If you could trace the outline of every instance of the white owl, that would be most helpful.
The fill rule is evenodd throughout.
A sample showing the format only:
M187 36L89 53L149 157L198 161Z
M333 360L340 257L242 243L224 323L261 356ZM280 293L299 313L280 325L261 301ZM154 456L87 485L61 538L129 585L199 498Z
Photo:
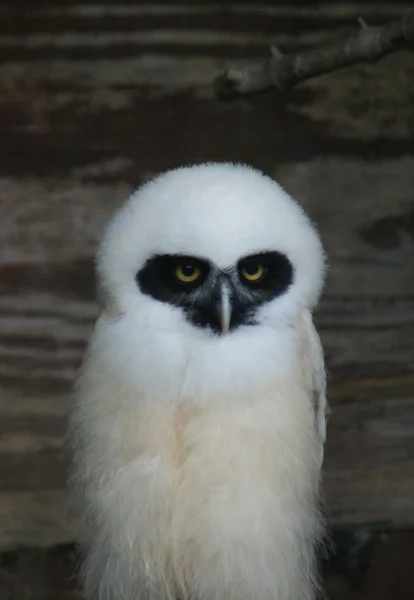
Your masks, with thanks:
M179 168L160 175L136 191L109 223L97 255L97 278L101 310L79 375L69 430L71 465L69 481L77 538L81 552L81 579L86 600L309 600L315 597L317 586L315 549L323 537L324 527L319 508L326 411L324 361L320 341L312 321L312 311L318 300L324 280L325 256L319 237L304 211L276 182L255 169L241 165L215 163Z

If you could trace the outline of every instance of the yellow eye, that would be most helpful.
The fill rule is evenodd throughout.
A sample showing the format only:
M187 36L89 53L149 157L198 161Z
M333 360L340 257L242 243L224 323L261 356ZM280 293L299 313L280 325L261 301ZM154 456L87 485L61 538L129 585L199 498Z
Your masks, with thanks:
M261 280L265 274L265 269L263 265L254 261L252 261L245 264L241 271L242 276L247 280L251 282L257 282Z
M196 281L200 278L201 274L201 270L196 266L190 263L181 263L175 268L174 273L176 277L180 282L187 283L192 283Z

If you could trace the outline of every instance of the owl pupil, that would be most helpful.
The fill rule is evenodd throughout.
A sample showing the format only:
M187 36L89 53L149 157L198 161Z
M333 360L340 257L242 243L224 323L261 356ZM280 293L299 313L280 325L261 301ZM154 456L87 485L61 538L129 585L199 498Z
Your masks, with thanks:
M193 274L194 276L195 268L193 265L190 264L184 264L181 269L184 276L189 277L191 277Z
M253 262L248 262L250 263L246 263L245 268L244 266L245 272L249 275L254 275L256 274L258 270L258 266L257 263Z

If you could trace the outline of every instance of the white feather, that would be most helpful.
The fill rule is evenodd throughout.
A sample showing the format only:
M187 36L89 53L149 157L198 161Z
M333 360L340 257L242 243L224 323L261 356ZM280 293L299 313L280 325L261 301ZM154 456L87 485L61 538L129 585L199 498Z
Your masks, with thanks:
M82 577L86 599L119 600L186 598L194 600L311 600L316 590L315 548L324 530L319 508L321 456L325 435L325 401L323 355L310 313L319 298L324 276L324 255L319 238L302 209L273 181L247 166L213 164L175 170L160 176L136 192L110 223L99 250L97 267L102 307L77 383L76 397L69 430L72 459L70 482L78 539L83 550ZM290 290L259 310L259 325L240 328L223 338L192 326L179 309L140 293L134 276L153 253L183 252L208 258L224 268L233 264L240 256L271 248L288 254L296 273Z

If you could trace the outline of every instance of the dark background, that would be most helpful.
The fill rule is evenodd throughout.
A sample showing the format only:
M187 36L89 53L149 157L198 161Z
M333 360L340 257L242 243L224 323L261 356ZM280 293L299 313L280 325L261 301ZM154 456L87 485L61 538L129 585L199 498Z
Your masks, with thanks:
M212 80L227 65L239 65L268 56L271 42L285 52L294 52L345 36L357 29L360 15L370 24L382 25L412 7L412 2L348 1L192 1L18 0L0 3L0 381L0 596L2 600L67 600L75 598L70 524L65 519L65 466L61 451L72 381L96 313L91 257L105 220L138 184L156 172L183 163L210 160L234 160L252 163L278 179L306 208L319 226L331 263L329 279L317 320L324 344L329 375L329 399L332 407L325 463L325 496L334 531L364 526L373 534L368 570L359 590L352 590L350 575L359 550L353 541L339 544L344 557L339 571L326 577L331 600L408 600L414 598L414 416L414 54L412 46L373 65L359 65L311 80L292 90L222 104L213 98Z

